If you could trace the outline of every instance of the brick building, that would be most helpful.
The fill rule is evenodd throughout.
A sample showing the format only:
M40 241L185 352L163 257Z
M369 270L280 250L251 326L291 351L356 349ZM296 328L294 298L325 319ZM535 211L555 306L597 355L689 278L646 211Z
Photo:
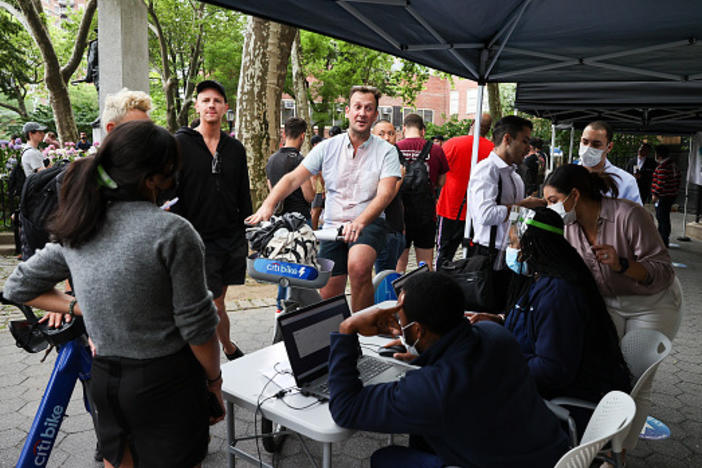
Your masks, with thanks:
M50 16L56 18L65 19L68 17L68 13L72 10L81 9L84 7L86 0L42 0L41 3L45 13Z

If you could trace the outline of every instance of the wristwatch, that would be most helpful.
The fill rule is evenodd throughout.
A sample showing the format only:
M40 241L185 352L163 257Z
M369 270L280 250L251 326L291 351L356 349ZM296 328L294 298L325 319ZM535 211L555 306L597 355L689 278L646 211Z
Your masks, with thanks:
M623 275L629 268L629 262L627 258L623 257L619 257L619 260L620 270L616 272Z

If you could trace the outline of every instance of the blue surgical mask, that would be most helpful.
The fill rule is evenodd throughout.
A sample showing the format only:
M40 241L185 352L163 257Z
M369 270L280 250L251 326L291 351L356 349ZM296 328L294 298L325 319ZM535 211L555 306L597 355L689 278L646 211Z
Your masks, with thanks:
M507 247L506 252L505 260L508 267L517 274L527 276L529 275L528 266L526 262L520 261L518 260L519 254L522 250L509 247Z

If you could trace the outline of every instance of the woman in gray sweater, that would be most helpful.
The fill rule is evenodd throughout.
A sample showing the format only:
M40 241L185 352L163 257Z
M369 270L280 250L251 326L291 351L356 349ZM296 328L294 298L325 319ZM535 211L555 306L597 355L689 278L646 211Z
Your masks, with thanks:
M132 121L119 126L108 135L96 156L75 161L68 169L62 184L59 207L48 228L59 243L49 243L26 262L19 265L5 284L4 295L12 300L49 311L43 319L54 327L74 315L82 315L95 349L90 388L98 416L97 430L107 466L149 466L190 467L198 465L207 454L208 426L222 419L209 417L207 391L213 392L222 407L219 348L215 330L218 320L212 298L205 284L203 243L189 222L179 216L160 210L155 203L159 193L172 187L180 159L178 144L168 132L149 121ZM71 276L76 299L56 289L54 285Z

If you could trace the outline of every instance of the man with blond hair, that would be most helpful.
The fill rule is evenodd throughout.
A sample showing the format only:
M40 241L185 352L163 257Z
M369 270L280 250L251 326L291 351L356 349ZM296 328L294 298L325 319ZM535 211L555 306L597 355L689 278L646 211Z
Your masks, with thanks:
M118 92L107 96L105 100L104 106L101 118L101 122L104 130L108 133L118 125L125 122L135 120L150 120L149 112L152 108L152 101L149 95L142 91L135 91L124 88Z

